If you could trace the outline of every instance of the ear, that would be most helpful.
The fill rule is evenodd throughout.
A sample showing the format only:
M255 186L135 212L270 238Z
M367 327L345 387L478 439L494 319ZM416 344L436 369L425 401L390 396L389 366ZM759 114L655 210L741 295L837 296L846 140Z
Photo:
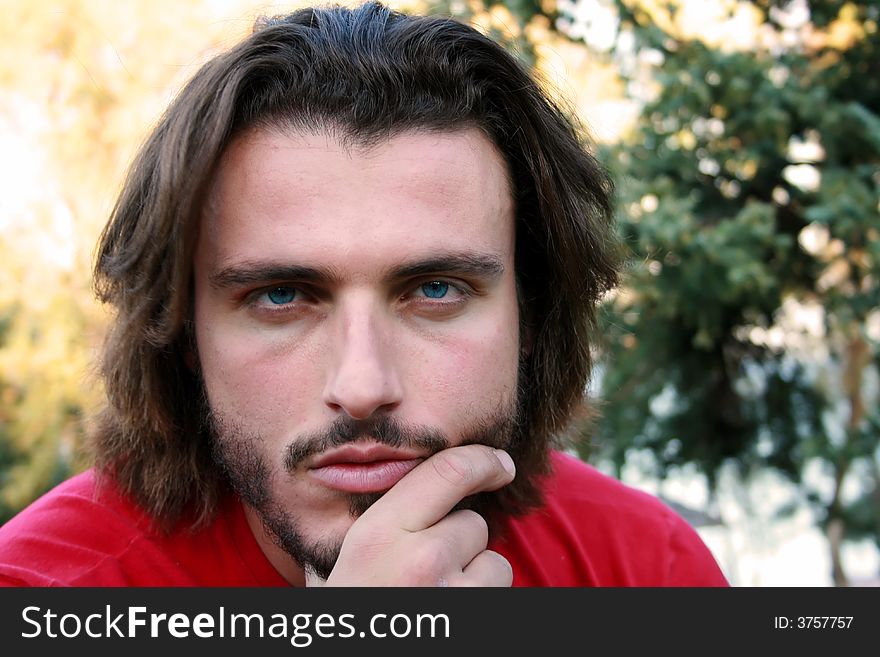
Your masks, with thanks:
M184 320L180 347L184 363L191 373L197 374L200 366L198 357L194 323L191 319L192 315L190 312L190 318Z
M527 303L524 296L524 291L519 274L516 277L516 288L518 312L520 352L521 356L525 358L530 357L534 349L535 337L535 332L533 319L534 313L531 304Z
M529 322L525 321L520 323L520 351L522 357L530 357L534 349L535 333L533 328Z
M196 372L198 367L196 354L194 349L187 349L183 355L183 359L185 364L190 371L194 373Z

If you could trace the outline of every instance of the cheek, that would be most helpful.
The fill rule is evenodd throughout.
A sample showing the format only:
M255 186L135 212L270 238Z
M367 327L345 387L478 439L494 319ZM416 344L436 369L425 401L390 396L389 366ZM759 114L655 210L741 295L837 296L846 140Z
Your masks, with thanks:
M452 338L445 342L435 358L430 359L430 367L423 374L426 389L434 391L438 407L460 414L463 409L472 409L470 415L481 415L495 410L510 401L515 394L518 367L519 343L517 330L506 326L491 328L478 333L474 332Z
M230 331L221 334L219 329L199 340L199 356L208 396L212 407L226 415L236 415L248 425L256 420L262 426L276 422L280 418L290 419L316 389L320 389L319 374L320 366L318 358L306 349L292 349L287 340Z

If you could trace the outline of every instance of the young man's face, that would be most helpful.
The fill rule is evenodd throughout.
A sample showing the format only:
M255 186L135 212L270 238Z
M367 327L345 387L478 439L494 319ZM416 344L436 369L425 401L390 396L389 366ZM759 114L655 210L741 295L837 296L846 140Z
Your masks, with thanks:
M370 148L344 147L326 134L288 134L260 129L243 134L224 153L201 225L195 260L195 326L199 361L222 460L245 501L250 523L269 558L290 580L297 577L296 561L326 574L350 525L359 513L429 454L467 441L506 446L515 414L520 343L514 265L514 209L504 161L489 140L477 129L443 133L407 132Z

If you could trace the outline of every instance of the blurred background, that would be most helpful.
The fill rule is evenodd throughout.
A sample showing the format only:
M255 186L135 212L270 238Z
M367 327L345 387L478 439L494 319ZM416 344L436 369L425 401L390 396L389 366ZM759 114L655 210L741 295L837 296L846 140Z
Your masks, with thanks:
M598 372L590 387L602 416L583 428L580 456L629 483L662 497L697 527L734 586L855 586L880 584L880 284L880 5L874 0L852 2L748 0L535 0L391 3L393 7L457 15L498 39L535 70L550 94L580 119L618 183L619 229L628 253L624 284L604 302ZM0 0L0 523L88 462L81 449L102 392L93 367L109 314L93 300L90 276L94 247L133 154L175 92L203 61L248 33L256 16L285 13L298 6L233 0Z

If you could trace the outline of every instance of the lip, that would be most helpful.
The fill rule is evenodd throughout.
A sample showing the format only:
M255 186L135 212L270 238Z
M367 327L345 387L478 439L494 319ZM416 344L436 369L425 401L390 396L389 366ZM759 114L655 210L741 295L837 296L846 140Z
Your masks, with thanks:
M388 490L421 462L425 457L422 453L404 449L393 448L373 442L363 442L350 444L325 452L312 461L308 467L309 474L323 485L341 492L352 493L366 493L383 492Z

